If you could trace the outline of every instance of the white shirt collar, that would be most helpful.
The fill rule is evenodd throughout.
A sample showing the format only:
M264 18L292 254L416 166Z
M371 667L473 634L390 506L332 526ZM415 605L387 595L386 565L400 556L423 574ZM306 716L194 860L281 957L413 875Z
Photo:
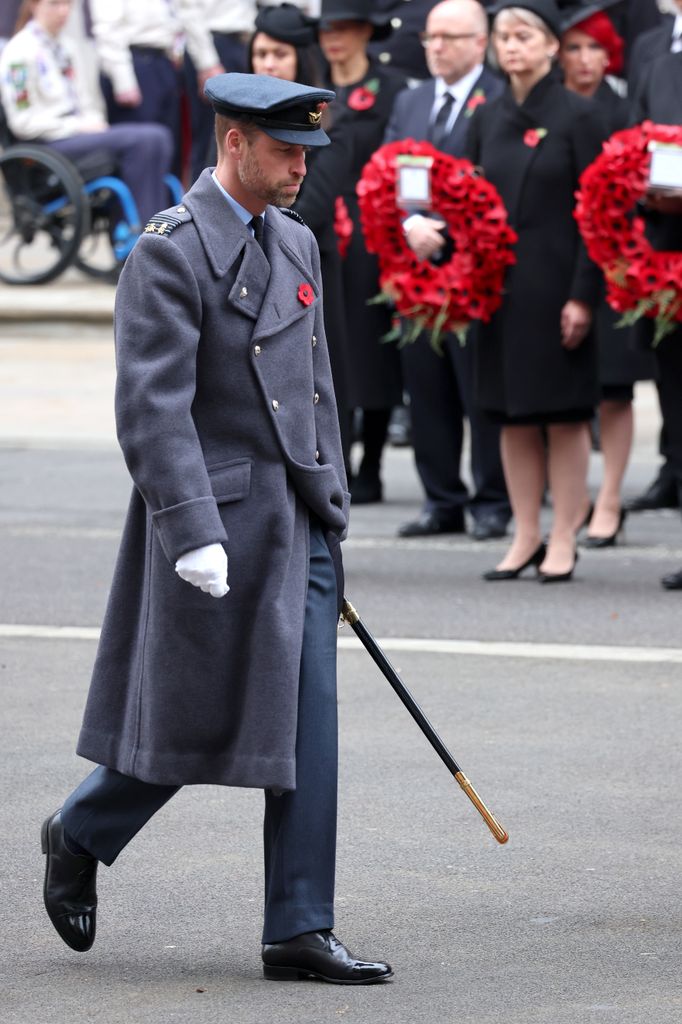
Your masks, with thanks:
M479 64L468 73L457 81L449 85L440 77L435 78L435 99L440 101L447 90L452 95L457 103L463 102L471 91L475 83L482 73L483 65Z
M673 26L672 38L676 40L682 38L682 14L677 13Z

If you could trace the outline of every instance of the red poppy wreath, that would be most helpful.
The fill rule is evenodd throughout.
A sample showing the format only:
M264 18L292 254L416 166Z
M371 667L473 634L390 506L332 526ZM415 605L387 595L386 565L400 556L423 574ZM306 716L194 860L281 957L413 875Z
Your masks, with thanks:
M394 330L389 337L413 341L421 331L430 330L435 345L443 332L457 333L461 338L471 320L488 321L501 303L506 269L516 261L511 248L518 237L507 223L507 212L495 187L478 173L470 162L441 153L429 143L409 139L384 145L375 152L365 167L357 186L362 227L368 251L378 255L382 294L377 301L392 301L399 316L413 322L408 331ZM431 158L431 208L446 224L453 247L452 256L440 265L419 260L407 244L402 224L409 212L399 207L397 199L397 157L406 155Z
M646 194L651 157L650 144L654 142L682 146L682 127L661 125L645 122L638 126L615 133L604 145L602 153L582 174L575 215L590 257L603 269L607 284L607 300L615 310L624 314L620 325L628 326L643 316L655 319L655 344L682 323L682 252L655 251L645 236L645 219L636 213L636 205Z

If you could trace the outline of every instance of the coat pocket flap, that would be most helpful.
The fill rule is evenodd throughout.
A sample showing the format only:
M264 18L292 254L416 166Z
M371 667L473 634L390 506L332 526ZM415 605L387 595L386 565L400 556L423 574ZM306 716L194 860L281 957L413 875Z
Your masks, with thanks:
M249 494L251 478L251 459L239 459L209 467L208 471L213 494L217 503L225 503L239 500L244 498Z

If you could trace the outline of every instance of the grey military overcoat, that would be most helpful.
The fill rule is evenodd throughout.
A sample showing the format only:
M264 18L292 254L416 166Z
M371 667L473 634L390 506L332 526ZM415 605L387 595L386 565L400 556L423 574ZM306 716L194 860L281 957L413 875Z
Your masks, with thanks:
M142 780L162 784L213 783L238 786L294 788L298 681L308 570L308 519L311 512L324 523L331 546L339 543L347 526L348 498L322 316L317 245L309 229L269 206L266 213L263 251L240 222L206 170L175 213L184 222L169 231L158 217L156 231L143 234L128 259L118 287L115 317L117 364L116 414L119 439L134 485L77 749L82 756ZM228 556L230 593L217 600L180 579L173 567L181 553L215 542L224 543Z

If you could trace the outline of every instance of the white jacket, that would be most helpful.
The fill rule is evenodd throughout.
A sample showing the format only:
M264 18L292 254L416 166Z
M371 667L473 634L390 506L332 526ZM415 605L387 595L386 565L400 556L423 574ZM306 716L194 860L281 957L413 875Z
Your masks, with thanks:
M49 141L70 137L88 129L94 120L103 121L102 112L94 103L91 93L79 74L69 42L63 35L54 40L39 27L35 21L30 21L23 29L8 41L0 56L0 95L10 129L16 137L23 140L34 139Z
M130 49L133 45L153 48L165 51L170 58L181 56L184 31L177 0L90 0L93 33L95 40L101 69L110 79L115 94L132 91L138 88Z

